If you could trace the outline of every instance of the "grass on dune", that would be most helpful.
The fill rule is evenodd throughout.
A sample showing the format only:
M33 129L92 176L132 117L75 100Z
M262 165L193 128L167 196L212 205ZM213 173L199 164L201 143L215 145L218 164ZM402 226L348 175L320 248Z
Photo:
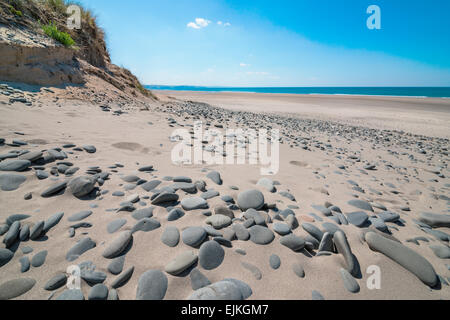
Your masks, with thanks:
M75 43L75 42L69 34L58 30L57 26L52 23L50 23L50 24L42 26L42 28L45 34L50 37L54 39L62 44L67 47L72 47Z

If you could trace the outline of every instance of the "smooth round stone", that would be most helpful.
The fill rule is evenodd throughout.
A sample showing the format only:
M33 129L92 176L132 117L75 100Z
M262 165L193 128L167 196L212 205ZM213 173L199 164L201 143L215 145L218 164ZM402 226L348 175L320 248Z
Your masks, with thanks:
M68 218L68 221L73 222L75 222L83 220L90 216L94 212L90 211L82 211L80 212L75 214Z
M8 231L4 237L3 241L6 247L8 248L10 247L18 240L20 232L20 223L19 221L15 221L10 227Z
M205 200L208 200L219 196L221 194L218 191L214 190L209 190L205 192L200 196Z
M162 193L158 195L153 199L152 200L152 204L155 205L161 204L174 202L178 201L179 197L177 194L173 193Z
M92 239L88 238L84 238L71 248L66 255L66 260L70 262L75 260L79 258L83 253L96 247L96 244Z
M36 177L40 180L44 180L48 178L49 176L50 175L46 172L42 170L37 170L36 173Z
M175 227L168 226L164 231L161 237L161 241L166 245L169 247L176 247L178 244L180 239L180 235L179 230Z
M173 182L179 182L188 183L192 183L192 179L188 177L180 176L179 177L175 177L173 178Z
M340 271L342 279L344 283L345 288L350 292L353 293L357 293L360 291L360 287L356 280L353 277L347 270L343 269L340 270Z
M1 174L0 177L0 189L3 191L14 191L18 189L27 179L26 176L21 175L17 174Z
M197 290L188 297L188 300L203 300L208 301L212 300L233 301L239 301L244 300L243 294L238 286L234 283L230 281L221 281L208 286Z
M27 219L30 218L30 215L19 214L15 214L10 216L6 219L6 224L9 226L11 226L14 222L18 221L22 221Z
M430 249L433 251L436 256L442 259L450 259L450 249L448 246L442 245L430 245Z
M205 199L204 199L200 197L193 197L191 198L186 198L181 201L181 204L184 210L188 211L202 209L206 209L208 208L208 204Z
M111 287L114 289L117 289L125 285L131 278L134 272L134 266L131 267L121 274L111 283Z
M30 262L29 258L25 256L25 257L20 258L19 263L20 261L21 269L21 273L23 273L27 272L30 268L31 265Z
M279 256L274 254L272 255L271 255L269 259L269 263L272 269L276 270L280 268L281 264L281 260Z
M198 258L194 251L185 251L177 256L177 257L166 265L165 270L167 273L176 276L182 273L189 268L195 264L198 260Z
M102 254L103 257L108 259L112 259L117 257L126 249L128 245L131 241L133 237L131 232L129 231L123 231L106 247Z
M132 229L132 233L134 233L138 231L147 232L153 231L161 227L161 223L153 218L145 218L140 220L136 223L136 224Z
M183 242L187 245L195 248L200 246L206 238L207 237L207 233L204 228L200 227L190 227L182 231L182 238Z
M132 217L136 220L140 220L145 218L149 218L153 217L153 208L143 208L145 209L140 209L135 211L132 213Z
M159 186L162 182L158 180L153 180L148 182L147 182L141 185L141 189L142 187L145 191L149 192L153 190Z
M280 243L283 245L296 252L304 249L306 244L306 242L301 238L293 234L291 234L286 236L285 236L280 239Z
M233 211L228 208L229 207L223 206L218 206L214 208L214 211L216 215L223 215L229 217L230 219L234 219L235 217Z
M379 252L385 255L412 273L428 286L433 287L438 283L438 277L432 265L421 255L409 248L395 241L386 238L374 232L369 232L365 234L365 239L371 250Z
M192 193L192 194L197 192L197 188L195 184L192 183L178 182L170 186L172 188L176 191L181 190L188 193Z
M107 225L107 232L111 234L116 232L122 228L127 222L127 220L125 219L118 219L111 222Z
M206 219L205 223L210 225L214 227L215 229L219 230L229 226L232 224L232 221L230 217L218 214L216 214Z
M232 248L232 246L233 246L231 241L223 237L214 237L216 238L212 239L221 245L228 248Z
M67 284L67 278L66 274L59 274L53 277L45 284L44 289L48 291L53 291L58 289Z
M87 153L91 153L91 154L96 152L97 151L95 146L91 145L86 145L82 147Z
M450 228L450 215L445 215L430 213L422 213L420 216L419 221L424 223L428 225L433 228Z
M72 180L68 183L68 186L71 192L75 197L80 198L85 196L91 193L95 186L96 181L93 177L89 177L83 176L82 177L78 177Z
M293 272L300 278L304 278L305 276L305 272L303 266L299 263L294 263L292 267Z
M138 194L134 194L136 195L132 195L125 199L127 200L124 201L132 203L136 203L139 202L140 197L139 196Z
M272 243L275 238L275 237L274 233L270 230L268 228L257 225L256 225L252 227L248 229L248 230L250 234L250 240L255 243L261 245L266 245Z
M8 281L0 285L0 300L8 300L16 298L21 296L33 288L36 283L36 280L29 278L25 278L21 279L16 279Z
M324 298L318 291L314 290L312 292L312 300L315 301L321 301L325 300Z
M243 281L231 278L227 278L222 281L227 281L231 282L237 286L241 292L243 300L247 299L251 297L253 293L252 290L249 285L248 285L244 282Z
M117 197L122 197L126 194L124 192L120 191L116 191L112 193L112 196Z
M80 301L85 300L82 291L78 289L68 289L64 291L56 300L77 301Z
M57 213L52 216L47 220L45 221L44 225L43 232L46 233L52 229L54 227L60 222L64 215L64 213L60 212L61 213Z
M58 182L52 185L45 190L41 193L41 197L45 198L49 198L65 189L67 186L67 182L65 181L61 182Z
M0 236L2 236L6 234L9 230L10 226L7 224L4 224L0 225Z
M313 237L317 240L320 241L322 240L324 234L320 229L313 225L309 223L304 223L303 225L302 223L302 228L307 232Z
M250 237L250 233L248 231L243 225L239 224L234 224L232 227L232 228L235 233L236 238L241 241L248 241Z
M326 230L324 231L330 233L334 235L337 232L342 230L337 226L337 225L333 223L326 222L322 224L322 227Z
M88 295L88 300L106 300L108 296L108 288L103 284L96 284L96 285L92 287Z
M237 203L241 210L245 211L249 209L253 209L257 210L261 209L264 205L265 201L264 200L264 195L258 190L249 190L244 192L243 192L238 195Z
M196 268L192 270L190 274L191 286L193 290L197 290L204 287L211 285L211 283L209 279Z
M40 238L43 233L44 228L45 226L45 222L43 221L41 221L37 223L30 229L30 239L32 240L36 240Z
M167 220L170 222L175 221L183 217L185 212L178 208L174 208L176 209L171 210L168 215Z
M209 241L202 244L199 251L199 262L202 267L206 270L211 270L215 269L221 265L223 261L225 256L225 252L221 245L215 241Z
M283 236L287 235L291 233L291 229L290 228L287 224L283 223L274 223L273 228L274 231L278 234L282 236Z
M110 264L109 264L107 268L110 273L114 275L116 275L120 274L123 270L124 265L125 261L125 255L121 256L120 256L112 260Z
M396 213L388 212L390 211L386 211L384 212L378 213L377 216L385 222L397 222L399 219L400 221L400 215Z
M158 270L149 270L140 276L138 283L136 296L136 300L163 300L165 296L167 290L168 284L168 280L166 276L162 272Z
M367 201L355 199L350 201L349 200L348 204L362 210L373 212L374 212L373 208Z
M212 180L212 181L218 185L222 185L223 183L220 173L216 171L211 171L211 172L207 174L207 177Z
M367 226L369 217L368 216L365 212L355 212L347 214L347 219L349 223L354 225L360 228Z
M27 169L31 166L31 162L28 160L7 160L0 162L0 171L12 171L19 172L23 171Z
M48 252L46 251L42 251L34 255L31 261L31 265L36 268L39 267L41 267L45 262Z

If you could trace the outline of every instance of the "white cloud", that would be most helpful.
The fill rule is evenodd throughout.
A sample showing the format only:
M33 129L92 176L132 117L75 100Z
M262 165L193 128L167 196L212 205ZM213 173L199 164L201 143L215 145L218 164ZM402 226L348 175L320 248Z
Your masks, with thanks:
M225 27L230 26L231 26L231 23L228 22L224 23L224 25Z
M189 22L187 25L187 27L195 29L199 29L207 27L207 26L212 22L208 20L203 18L197 18L196 17L195 22Z
M218 21L217 23L218 25L222 25L224 23L222 21Z
M246 72L247 75L261 75L265 76L266 75L270 75L270 73L266 72Z
M244 63L240 63L240 67L248 67L251 65Z
M226 27L230 26L232 25L228 22L218 21L217 23L218 25Z

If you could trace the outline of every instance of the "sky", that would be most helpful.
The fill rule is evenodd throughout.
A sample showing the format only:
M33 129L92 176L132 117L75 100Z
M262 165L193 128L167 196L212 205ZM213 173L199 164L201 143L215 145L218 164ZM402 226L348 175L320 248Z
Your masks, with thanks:
M347 0L343 1L327 0L297 0L293 1L245 0L81 0L80 3L93 11L99 24L105 31L107 44L113 63L130 69L144 84L164 85L223 86L241 87L264 86L450 86L450 0ZM368 8L373 5L378 6L380 14L380 29L369 29L367 22L374 12L368 13Z

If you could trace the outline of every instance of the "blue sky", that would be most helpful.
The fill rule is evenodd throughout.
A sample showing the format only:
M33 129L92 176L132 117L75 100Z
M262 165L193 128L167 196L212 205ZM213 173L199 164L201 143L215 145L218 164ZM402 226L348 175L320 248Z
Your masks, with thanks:
M293 1L239 0L127 0L80 0L82 4L93 10L107 34L107 43L113 62L128 68L146 84L218 86L450 86L450 0L419 1L415 0L297 0ZM369 5L378 5L381 10L381 30L368 30L366 22L370 15L366 12Z

